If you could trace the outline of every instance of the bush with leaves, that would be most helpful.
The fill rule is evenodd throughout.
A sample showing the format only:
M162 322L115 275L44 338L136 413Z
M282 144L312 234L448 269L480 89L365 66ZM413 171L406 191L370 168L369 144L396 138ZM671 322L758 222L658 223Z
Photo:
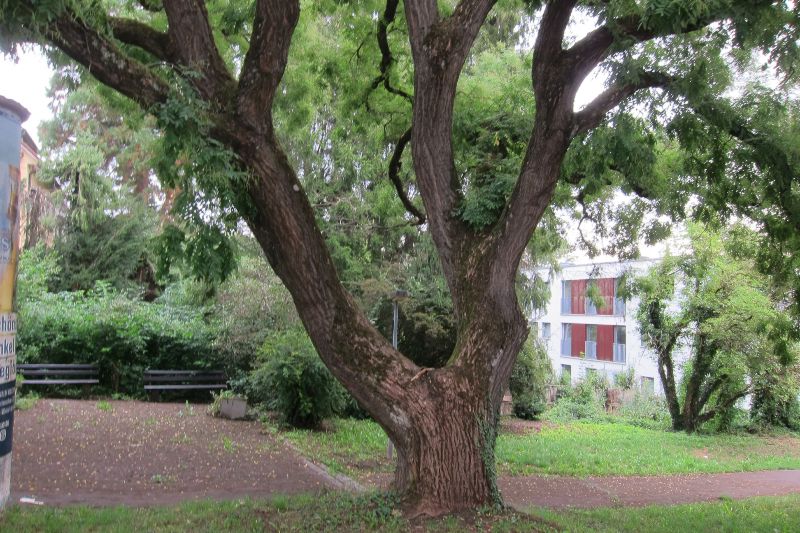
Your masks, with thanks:
M589 373L562 396L555 403L542 417L547 420L561 423L579 420L589 420L600 421L609 419L605 409L606 392L609 386L607 379L603 376L593 373Z
M211 335L200 310L194 308L176 307L142 302L112 288L107 283L98 283L93 290L56 293L43 293L22 303L19 308L18 355L20 363L89 363L97 365L100 373L100 388L110 392L121 392L132 395L143 395L142 374L145 368L164 368L201 369L212 365L210 351Z
M552 367L545 348L539 342L529 337L518 356L513 368L509 384L513 400L513 412L517 417L525 419L536 419L546 408L546 388L552 379Z
M321 361L306 333L299 328L275 333L269 336L265 342L260 353L261 365L252 373L247 386L248 398L257 403L263 403L278 412L283 423L300 428L317 428L324 419L340 413L344 409L346 397L342 388Z
M781 427L800 432L800 381L799 377L789 373L775 373L767 379L759 381L755 386L750 414L751 420L751 429L758 430L771 427Z
M629 424L651 429L668 429L671 423L670 415L664 398L656 395L637 392L630 401L624 402L621 406L617 414L621 419Z

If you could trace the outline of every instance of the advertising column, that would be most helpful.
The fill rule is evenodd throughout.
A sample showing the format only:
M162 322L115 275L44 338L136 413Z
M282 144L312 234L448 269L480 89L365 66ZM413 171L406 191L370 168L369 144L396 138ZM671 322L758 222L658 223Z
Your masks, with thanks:
M0 510L4 507L10 495L11 477L11 461L16 374L16 363L15 340L16 335L15 292L18 248L18 195L19 191L21 130L21 125L29 116L28 111L17 102L0 96Z

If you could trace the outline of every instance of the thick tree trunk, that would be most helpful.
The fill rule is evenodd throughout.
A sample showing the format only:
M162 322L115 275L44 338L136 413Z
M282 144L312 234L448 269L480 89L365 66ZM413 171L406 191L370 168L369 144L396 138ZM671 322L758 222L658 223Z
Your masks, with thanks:
M494 464L494 445L498 408L486 401L481 405L481 398L454 397L450 394L443 394L440 400L431 402L427 405L420 405L420 411L415 413L410 430L402 445L398 446L398 463L395 475L394 488L403 496L405 504L412 515L426 515L435 516L447 512L490 504L501 504L500 497L496 487Z

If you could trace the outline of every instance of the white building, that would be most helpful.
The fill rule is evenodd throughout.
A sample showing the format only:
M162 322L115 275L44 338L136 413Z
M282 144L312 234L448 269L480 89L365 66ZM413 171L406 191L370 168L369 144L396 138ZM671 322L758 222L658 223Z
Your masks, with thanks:
M633 369L637 386L643 390L662 395L663 391L654 354L643 346L635 317L638 299L627 301L617 295L618 283L623 274L636 276L644 274L657 260L643 259L637 261L581 264L563 263L559 272L548 270L539 271L538 275L548 282L550 289L550 302L533 317L535 330L546 347L557 377L566 374L574 385L589 372L604 373L613 384L615 374ZM605 304L598 308L587 295L587 288L595 286L593 293L601 295Z

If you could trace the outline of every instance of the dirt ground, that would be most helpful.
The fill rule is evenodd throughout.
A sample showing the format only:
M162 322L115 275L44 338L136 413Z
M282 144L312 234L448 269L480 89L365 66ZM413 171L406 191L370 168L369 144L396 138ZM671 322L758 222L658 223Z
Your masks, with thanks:
M95 505L124 504L128 505L157 504L204 498L233 498L241 496L266 496L276 493L312 492L335 486L335 481L293 452L275 437L264 432L258 422L225 420L206 415L206 405L123 401L108 402L41 399L33 409L15 413L14 442L12 468L12 502L18 502L20 497L32 497L47 504L85 503Z
M359 490L358 484L332 477L324 469L312 464L256 422L223 420L206 415L206 405L120 401L107 402L41 399L32 409L15 414L12 474L12 503L26 496L48 504L135 505L169 504L192 499L230 499L245 496L259 497L334 489ZM554 476L500 477L498 483L505 501L521 510L530 506L563 507L588 507L687 503L728 497L733 498L800 493L800 470L694 475L578 478ZM392 474L380 472L359 481L367 487L388 488ZM538 423L522 423L504 429L517 432L539 431Z

